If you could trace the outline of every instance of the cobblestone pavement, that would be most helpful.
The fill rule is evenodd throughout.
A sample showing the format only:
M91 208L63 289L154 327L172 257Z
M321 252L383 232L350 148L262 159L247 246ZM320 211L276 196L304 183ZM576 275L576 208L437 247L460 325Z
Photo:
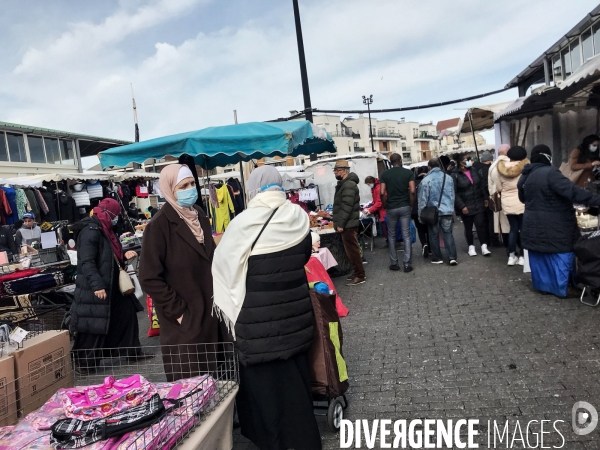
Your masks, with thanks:
M414 271L408 274L389 271L386 250L366 251L368 283L352 288L344 286L341 278L334 280L344 302L350 310L350 315L342 320L345 341L343 350L347 361L350 379L348 419L480 419L481 447L487 447L487 420L508 421L519 421L524 431L529 420L537 420L532 432L539 432L540 420L564 420L557 425L566 442L562 449L600 449L599 430L585 436L576 436L571 427L571 408L576 401L586 401L600 409L600 349L599 310L582 305L577 299L559 299L533 292L529 275L523 274L521 266L507 267L504 249L494 248L492 257L468 257L461 227L459 223L455 232L459 251L459 266L433 265L418 254L414 259ZM328 431L321 422L324 449L340 449L339 436ZM544 434L544 447L560 446L564 443L558 433ZM253 450L257 448L236 432L234 450ZM535 436L530 433L530 447L536 446ZM551 424L546 423L544 431L554 431ZM412 249L421 250L418 241ZM522 448L517 440L513 448Z

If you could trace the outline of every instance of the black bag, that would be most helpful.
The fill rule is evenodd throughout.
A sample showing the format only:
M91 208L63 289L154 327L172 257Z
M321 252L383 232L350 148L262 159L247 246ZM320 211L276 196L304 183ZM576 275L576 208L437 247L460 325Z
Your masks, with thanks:
M600 232L596 231L589 235L580 237L574 246L574 252L577 258L577 269L576 282L598 289L600 288Z
M433 206L428 206L422 209L420 216L421 223L428 225L435 225L438 223L439 215L439 208L441 204L446 179L446 175L445 171L441 169L443 176L443 181L439 199L437 207Z

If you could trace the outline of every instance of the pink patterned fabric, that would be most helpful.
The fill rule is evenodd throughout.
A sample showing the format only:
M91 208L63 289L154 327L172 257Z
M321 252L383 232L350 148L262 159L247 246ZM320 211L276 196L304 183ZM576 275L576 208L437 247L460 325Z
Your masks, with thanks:
M160 422L149 428L136 431L120 437L98 442L84 448L88 450L125 450L138 449L155 450L172 448L185 432L194 426L198 419L196 415L208 407L213 405L217 398L217 385L214 379L207 375L181 380L174 383L156 383L152 385L161 398L168 398L175 399L180 398L197 389L203 389L198 393L183 400L181 406L173 410ZM50 443L50 428L56 421L67 417L61 400L69 390L59 390L49 401L37 410L29 414L15 426L0 427L0 450L52 450ZM171 403L165 402L165 407L170 407Z
M121 380L116 380L112 376L106 377L102 385L83 387L78 387L62 390L59 399L65 411L66 417L84 420L89 420L106 417L123 411L148 401L156 392L155 387L140 375L134 375Z

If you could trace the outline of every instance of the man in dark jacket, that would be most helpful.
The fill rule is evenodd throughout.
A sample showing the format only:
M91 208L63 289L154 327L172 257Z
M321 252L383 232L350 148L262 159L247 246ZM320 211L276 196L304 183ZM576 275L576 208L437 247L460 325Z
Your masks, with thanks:
M5 251L10 261L13 255L18 255L18 249L15 243L11 229L7 226L0 226L0 251Z
M490 169L494 158L491 152L487 151L483 151L478 161L473 164L473 166L481 175L483 184L487 192L488 190L488 178ZM490 208L489 203L485 211L491 244L494 247L498 247L502 245L500 241L499 236L494 230L494 213Z
M348 280L350 286L361 284L365 282L365 273L362 258L358 244L358 231L360 211L360 198L358 186L359 178L355 173L351 173L348 161L343 160L337 162L334 168L334 174L338 182L335 191L333 210L333 220L335 228L341 235L345 251L352 265L354 273Z

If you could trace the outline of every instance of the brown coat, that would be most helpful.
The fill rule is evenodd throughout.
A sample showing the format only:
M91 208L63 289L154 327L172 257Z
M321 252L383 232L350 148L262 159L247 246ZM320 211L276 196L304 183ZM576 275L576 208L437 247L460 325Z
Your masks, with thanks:
M197 359L193 355L198 352L215 351L209 346L194 346L193 344L213 344L219 341L219 320L211 314L213 290L211 267L215 244L212 236L210 224L202 211L199 218L206 239L204 245L199 243L187 225L170 205L166 204L145 228L140 263L140 283L143 289L153 300L160 325L160 345L189 345L176 352L167 357L163 348L163 356L167 377L170 381L203 373L211 370L204 364L199 364ZM181 325L176 320L183 316Z
M569 158L569 162L571 170L575 171L579 170L583 170L576 183L578 186L583 188L588 179L594 180L593 165L593 161L588 161L584 163L579 163L580 152L580 148L575 148L571 153Z

